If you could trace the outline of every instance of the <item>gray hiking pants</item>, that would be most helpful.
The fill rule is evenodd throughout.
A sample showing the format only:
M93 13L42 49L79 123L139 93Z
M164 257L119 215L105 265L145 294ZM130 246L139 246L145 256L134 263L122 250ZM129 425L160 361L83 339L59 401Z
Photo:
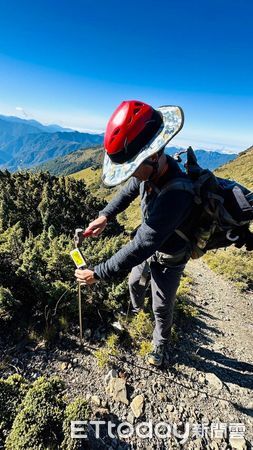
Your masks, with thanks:
M132 268L128 281L131 301L134 309L138 309L143 307L146 289L150 278L151 278L152 305L155 321L155 326L153 334L153 341L154 345L161 345L166 343L170 337L176 294L180 281L180 279L186 264L182 264L168 267L152 260L149 265L145 260L143 263ZM142 275L144 271L148 275L145 283Z

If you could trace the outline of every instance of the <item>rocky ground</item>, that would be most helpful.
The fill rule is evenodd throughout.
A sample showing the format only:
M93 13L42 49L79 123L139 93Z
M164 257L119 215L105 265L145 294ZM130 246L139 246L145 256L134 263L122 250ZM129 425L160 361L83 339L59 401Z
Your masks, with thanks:
M103 370L98 368L93 352L99 345L99 341L90 339L87 331L84 346L80 346L78 338L72 335L63 337L55 349L49 351L42 347L15 347L7 350L9 357L9 362L2 371L1 375L6 376L16 371L32 380L41 375L57 374L65 379L67 387L67 394L71 399L81 395L87 398L92 408L93 418L112 422L117 425L125 421L133 425L133 429L124 428L132 436L128 438L117 435L113 439L108 436L107 425L103 425L100 439L96 439L94 433L94 425L89 425L90 449L209 449L215 450L248 449L253 448L253 385L252 342L253 322L252 318L253 306L253 293L240 293L233 285L212 272L203 261L191 261L186 268L193 279L191 297L192 305L198 309L198 315L191 320L191 326L186 328L178 343L171 349L170 358L162 369L151 370L141 358L136 358L131 350L124 351L120 359L112 358L111 367ZM137 425L152 420L153 429L149 424L149 432L153 433L152 437L141 438L137 436ZM160 422L166 423L155 431L155 425ZM140 430L147 436L147 429ZM174 427L171 433L168 424ZM236 432L241 438L235 438Z

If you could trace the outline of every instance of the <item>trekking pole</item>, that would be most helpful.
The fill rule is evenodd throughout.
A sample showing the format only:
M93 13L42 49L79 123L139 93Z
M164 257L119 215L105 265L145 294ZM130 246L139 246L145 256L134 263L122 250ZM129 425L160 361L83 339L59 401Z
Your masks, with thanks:
M79 317L79 323L80 341L81 345L83 341L83 329L82 312L82 306L81 289L81 283L82 282L78 281L78 299Z
M74 241L75 245L75 249L70 252L70 254L75 264L78 269L84 269L88 266L87 265L79 248L81 245L84 239L85 238L92 235L93 231L93 230L88 229L84 230L80 228L75 229ZM83 342L83 327L82 306L82 295L81 286L86 284L86 283L78 281L78 299L79 319L80 341L81 345Z

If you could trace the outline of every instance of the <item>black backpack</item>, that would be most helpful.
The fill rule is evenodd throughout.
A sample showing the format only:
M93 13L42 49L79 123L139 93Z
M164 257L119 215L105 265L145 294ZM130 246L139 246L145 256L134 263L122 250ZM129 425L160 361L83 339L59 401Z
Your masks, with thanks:
M235 181L216 177L210 170L201 168L198 163L193 150L190 146L186 151L187 155L187 160L185 166L188 178L175 178L163 187L162 191L179 189L191 192L194 196L194 205L193 210L190 215L175 231L179 236L188 242L191 246L191 257L195 259L203 255L207 250L216 249L229 246L233 244L239 248L246 244L247 250L253 250L253 233L249 231L250 223L253 219L253 192ZM176 154L173 158L180 162L180 154Z

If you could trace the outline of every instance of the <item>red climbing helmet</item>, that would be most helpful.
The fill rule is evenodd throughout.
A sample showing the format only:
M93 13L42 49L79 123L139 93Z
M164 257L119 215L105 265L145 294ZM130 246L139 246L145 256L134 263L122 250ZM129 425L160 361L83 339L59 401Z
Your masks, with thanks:
M159 129L162 123L162 116L159 112L155 110L149 105L143 102L133 100L129 101L124 101L120 104L111 117L107 125L104 141L104 146L108 155L113 162L123 163L129 160L133 157L146 145Z
M156 109L143 102L134 100L123 101L113 113L107 125L104 140L105 156L104 161L102 178L104 183L109 186L114 186L124 181L132 175L142 162L165 146L169 141L181 128L183 124L183 113L180 107L174 106L162 106Z

